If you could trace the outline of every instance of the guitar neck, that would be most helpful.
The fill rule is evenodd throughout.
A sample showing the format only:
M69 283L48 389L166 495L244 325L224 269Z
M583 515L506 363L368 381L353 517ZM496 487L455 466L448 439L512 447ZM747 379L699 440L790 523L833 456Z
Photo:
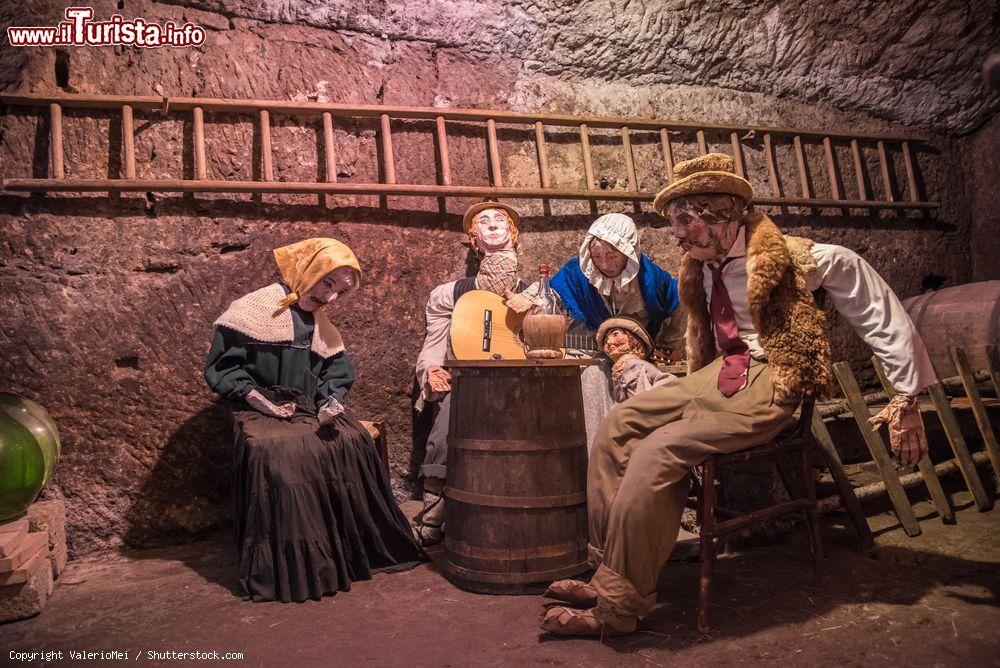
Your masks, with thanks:
M592 351L597 351L598 348L595 336L583 334L566 334L564 338L564 347L567 348Z

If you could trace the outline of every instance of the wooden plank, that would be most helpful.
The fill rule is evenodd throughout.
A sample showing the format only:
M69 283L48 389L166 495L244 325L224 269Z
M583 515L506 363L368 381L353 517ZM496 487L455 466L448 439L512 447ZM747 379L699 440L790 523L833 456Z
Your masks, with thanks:
M50 153L52 169L52 177L55 179L65 179L64 165L62 120L61 105L54 103L49 105L50 113Z
M207 176L204 132L204 114L203 110L199 105L193 108L193 140L195 168L195 178L199 180L206 180Z
M438 152L441 160L442 180L443 185L448 186L452 184L451 169L450 163L445 120L443 116L436 117L436 137Z
M880 164L880 169L883 183L884 193L884 198L888 201L894 201L887 153L884 140L878 140L877 147Z
M950 350L953 361L961 379L966 395L969 399L973 413L984 442L985 449L988 454L996 478L1000 483L1000 448L988 414L983 404L981 394L976 383L965 352L962 348L952 346Z
M855 420L884 482L897 516L907 535L916 536L922 533L919 524L903 488L899 482L894 464L890 457L885 445L877 431L873 431L868 420L869 412L863 400L860 389L849 365L845 362L836 362L833 369L841 388L852 411Z
M328 112L324 112L323 117L323 128L325 163L325 178L328 183L337 183L337 174L336 155L332 121L332 115Z
M125 178L130 179L134 179L136 175L135 153L134 146L134 133L133 110L131 106L126 104L122 106L122 142L124 157L123 156Z
M770 133L763 134L763 141L765 157L769 172L771 193L773 198L782 198L783 196L778 176L777 166L773 149L772 139Z
M905 140L902 144L902 150L904 159L904 163L908 182L909 200L913 202L920 201L919 189L917 183L911 150L910 143Z
M540 179L540 183L543 188L550 188L550 180L546 144L544 130L544 124L540 121L535 122L535 132L537 156L539 168Z
M673 167L674 163L673 159L671 142L668 130L665 128L660 128L661 145L663 154L664 164L667 182L672 182L674 178L673 171Z
M629 190L633 192L638 192L638 184L628 127L624 125L621 129L621 134L627 174L629 182Z
M390 118L388 114L382 114L380 117L380 133L383 163L383 171L385 184L396 184Z
M42 560L47 560L49 556L49 547L46 545L39 549L22 564L17 568L8 572L0 572L0 586L5 586L19 584L26 582Z
M492 185L499 187L503 187L503 181L501 171L501 164L498 141L496 133L496 125L493 119L487 120L487 129Z
M865 182L864 175L864 168L858 141L858 138L851 138L850 145L856 180L858 191L858 199L863 200L867 200L869 196Z
M269 111L265 109L260 111L259 117L260 123L262 164L262 177L264 181L274 181L272 156L271 129L269 115Z
M741 141L737 132L732 132L730 135L731 144L736 172L741 177L745 178L746 175Z
M803 198L807 198L811 197L804 152L800 136L797 135L793 137L793 142L797 165L800 185L800 190Z
M924 454L919 460L917 465L927 489L942 521L946 523L954 523L954 512L950 500L944 491L928 454ZM872 356L871 361L887 396L891 400L898 393L887 378L884 367L881 362L876 356Z
M579 128L584 165L585 175L585 182L586 190L591 191L595 189L594 182L593 166L590 153L588 132L588 128L586 124L580 124Z
M21 546L24 539L28 533L28 527L27 523L17 523L17 530L11 531L7 531L0 533L0 557L8 557L13 555Z
M814 440L830 471L836 485L844 507L857 533L863 550L869 553L873 553L875 549L874 538L858 499L843 467L842 461L826 426L818 411L813 411L811 428Z
M18 568L43 548L48 548L48 531L39 531L26 534L22 539L20 543L11 555L6 557L0 558L0 572L5 574Z
M992 505L988 495L982 484L955 413L949 401L942 382L938 382L927 388L933 404L966 485L972 495L977 507L981 511L989 509Z
M708 149L704 130L699 129L696 133L696 138L699 151L701 155L708 154Z
M830 137L823 137L823 144L827 170L832 195L834 199L840 199L841 195L837 178L835 162Z

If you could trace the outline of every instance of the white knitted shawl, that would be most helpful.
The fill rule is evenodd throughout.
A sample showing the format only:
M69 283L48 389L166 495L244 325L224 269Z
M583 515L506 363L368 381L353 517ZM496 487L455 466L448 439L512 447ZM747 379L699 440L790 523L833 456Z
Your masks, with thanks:
M268 343L285 343L294 341L294 323L288 307L280 308L275 305L286 295L280 284L274 283L233 301L226 310L214 323L239 332L256 341ZM313 311L315 324L310 349L322 358L328 358L345 350L343 340L338 330L331 322L323 310Z

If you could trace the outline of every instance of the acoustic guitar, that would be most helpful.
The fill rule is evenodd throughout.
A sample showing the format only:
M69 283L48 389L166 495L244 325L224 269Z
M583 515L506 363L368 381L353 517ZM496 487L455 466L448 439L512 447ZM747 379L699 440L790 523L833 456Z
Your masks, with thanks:
M454 308L450 330L450 339L453 352L457 360L513 360L526 359L521 328L526 313L517 313L504 305L504 298L492 292L483 290L471 290L460 297ZM597 353L597 344L594 336L566 334L563 347Z

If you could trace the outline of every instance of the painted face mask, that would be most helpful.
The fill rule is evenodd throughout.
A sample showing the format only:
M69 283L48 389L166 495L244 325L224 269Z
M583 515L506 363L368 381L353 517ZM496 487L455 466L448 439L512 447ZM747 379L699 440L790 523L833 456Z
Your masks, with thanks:
M704 196L679 197L670 202L668 212L669 221L673 232L683 250L697 260L706 261L719 261L725 258L737 238L744 206L741 200L729 195L702 195Z
M490 253L513 249L513 243L510 218L504 210L491 208L483 210L475 216L473 226L473 235L476 248L485 253Z
M302 310L311 312L344 298L352 292L357 286L357 276L354 268L343 266L330 272L299 299L298 304Z

